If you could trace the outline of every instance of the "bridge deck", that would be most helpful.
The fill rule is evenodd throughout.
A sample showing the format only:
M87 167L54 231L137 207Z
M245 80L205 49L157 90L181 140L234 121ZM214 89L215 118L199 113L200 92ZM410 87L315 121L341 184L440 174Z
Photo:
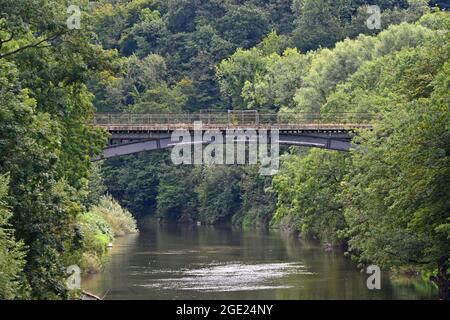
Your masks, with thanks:
M325 124L319 124L312 123L308 124L276 124L272 125L258 124L251 124L243 125L245 124L233 125L211 124L202 124L202 130L217 130L221 131L242 129L245 130L247 129L262 130L278 129L280 131L351 131L357 129L368 129L372 128L372 124L356 124L358 123L342 124L331 123ZM194 125L189 123L183 124L163 124L145 125L123 124L93 124L97 127L101 127L110 132L139 132L162 131L187 130L191 131L195 129Z
M355 129L371 129L370 115L361 113L329 113L325 114L311 113L291 113L263 114L247 112L243 112L239 114L231 113L211 113L176 114L115 114L111 113L107 114L96 114L93 125L104 128L111 132L142 132L161 131L186 130L194 130L196 122L201 122L201 126L203 130L219 130L224 131L230 129L277 129L281 131L351 131Z

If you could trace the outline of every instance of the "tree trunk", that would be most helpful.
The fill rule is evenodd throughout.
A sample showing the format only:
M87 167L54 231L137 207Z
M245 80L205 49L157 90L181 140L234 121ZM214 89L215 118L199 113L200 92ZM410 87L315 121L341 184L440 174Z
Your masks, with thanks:
M441 257L438 262L438 271L437 275L432 277L432 281L438 286L439 294L439 299L444 300L450 300L450 276L448 272L449 266L449 258L447 257Z

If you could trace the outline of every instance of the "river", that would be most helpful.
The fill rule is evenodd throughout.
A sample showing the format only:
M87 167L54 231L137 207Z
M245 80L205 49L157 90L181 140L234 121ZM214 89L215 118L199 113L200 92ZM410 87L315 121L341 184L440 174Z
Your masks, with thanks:
M386 272L382 272L381 290L368 290L366 284L367 275L360 272L351 261L340 252L326 252L319 244L300 240L277 231L247 230L226 226L217 227L168 224L160 224L150 218L139 222L140 234L129 235L117 239L110 253L104 272L84 278L82 282L82 288L107 299L432 299L436 298L436 291L432 285L427 282L414 278L401 277L391 278Z

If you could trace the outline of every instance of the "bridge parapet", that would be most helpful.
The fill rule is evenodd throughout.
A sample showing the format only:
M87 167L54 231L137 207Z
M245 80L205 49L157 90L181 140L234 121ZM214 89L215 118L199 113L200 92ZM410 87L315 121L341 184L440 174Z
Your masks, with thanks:
M180 113L155 114L147 113L143 114L125 113L96 113L93 125L104 127L111 131L119 131L123 130L136 131L172 131L178 129L193 130L195 122L201 122L203 129L211 129L222 130L242 128L263 129L296 130L306 130L325 131L342 130L347 131L359 128L371 128L371 115L364 113L270 113L245 112L238 113L234 112Z

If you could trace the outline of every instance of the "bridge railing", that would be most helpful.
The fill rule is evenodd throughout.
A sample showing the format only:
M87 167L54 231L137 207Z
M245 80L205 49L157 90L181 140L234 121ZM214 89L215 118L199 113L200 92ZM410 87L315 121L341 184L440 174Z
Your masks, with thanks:
M270 126L297 125L303 124L314 125L323 125L330 124L337 125L360 124L367 124L372 122L372 116L367 113L304 113L300 112L296 113L243 113L209 112L204 113L168 113L164 114L142 113L97 113L94 118L94 125L106 126L109 125L120 125L124 126L137 125L183 125L181 124L192 125L195 121L200 121L204 124L215 125L233 126L240 125Z

